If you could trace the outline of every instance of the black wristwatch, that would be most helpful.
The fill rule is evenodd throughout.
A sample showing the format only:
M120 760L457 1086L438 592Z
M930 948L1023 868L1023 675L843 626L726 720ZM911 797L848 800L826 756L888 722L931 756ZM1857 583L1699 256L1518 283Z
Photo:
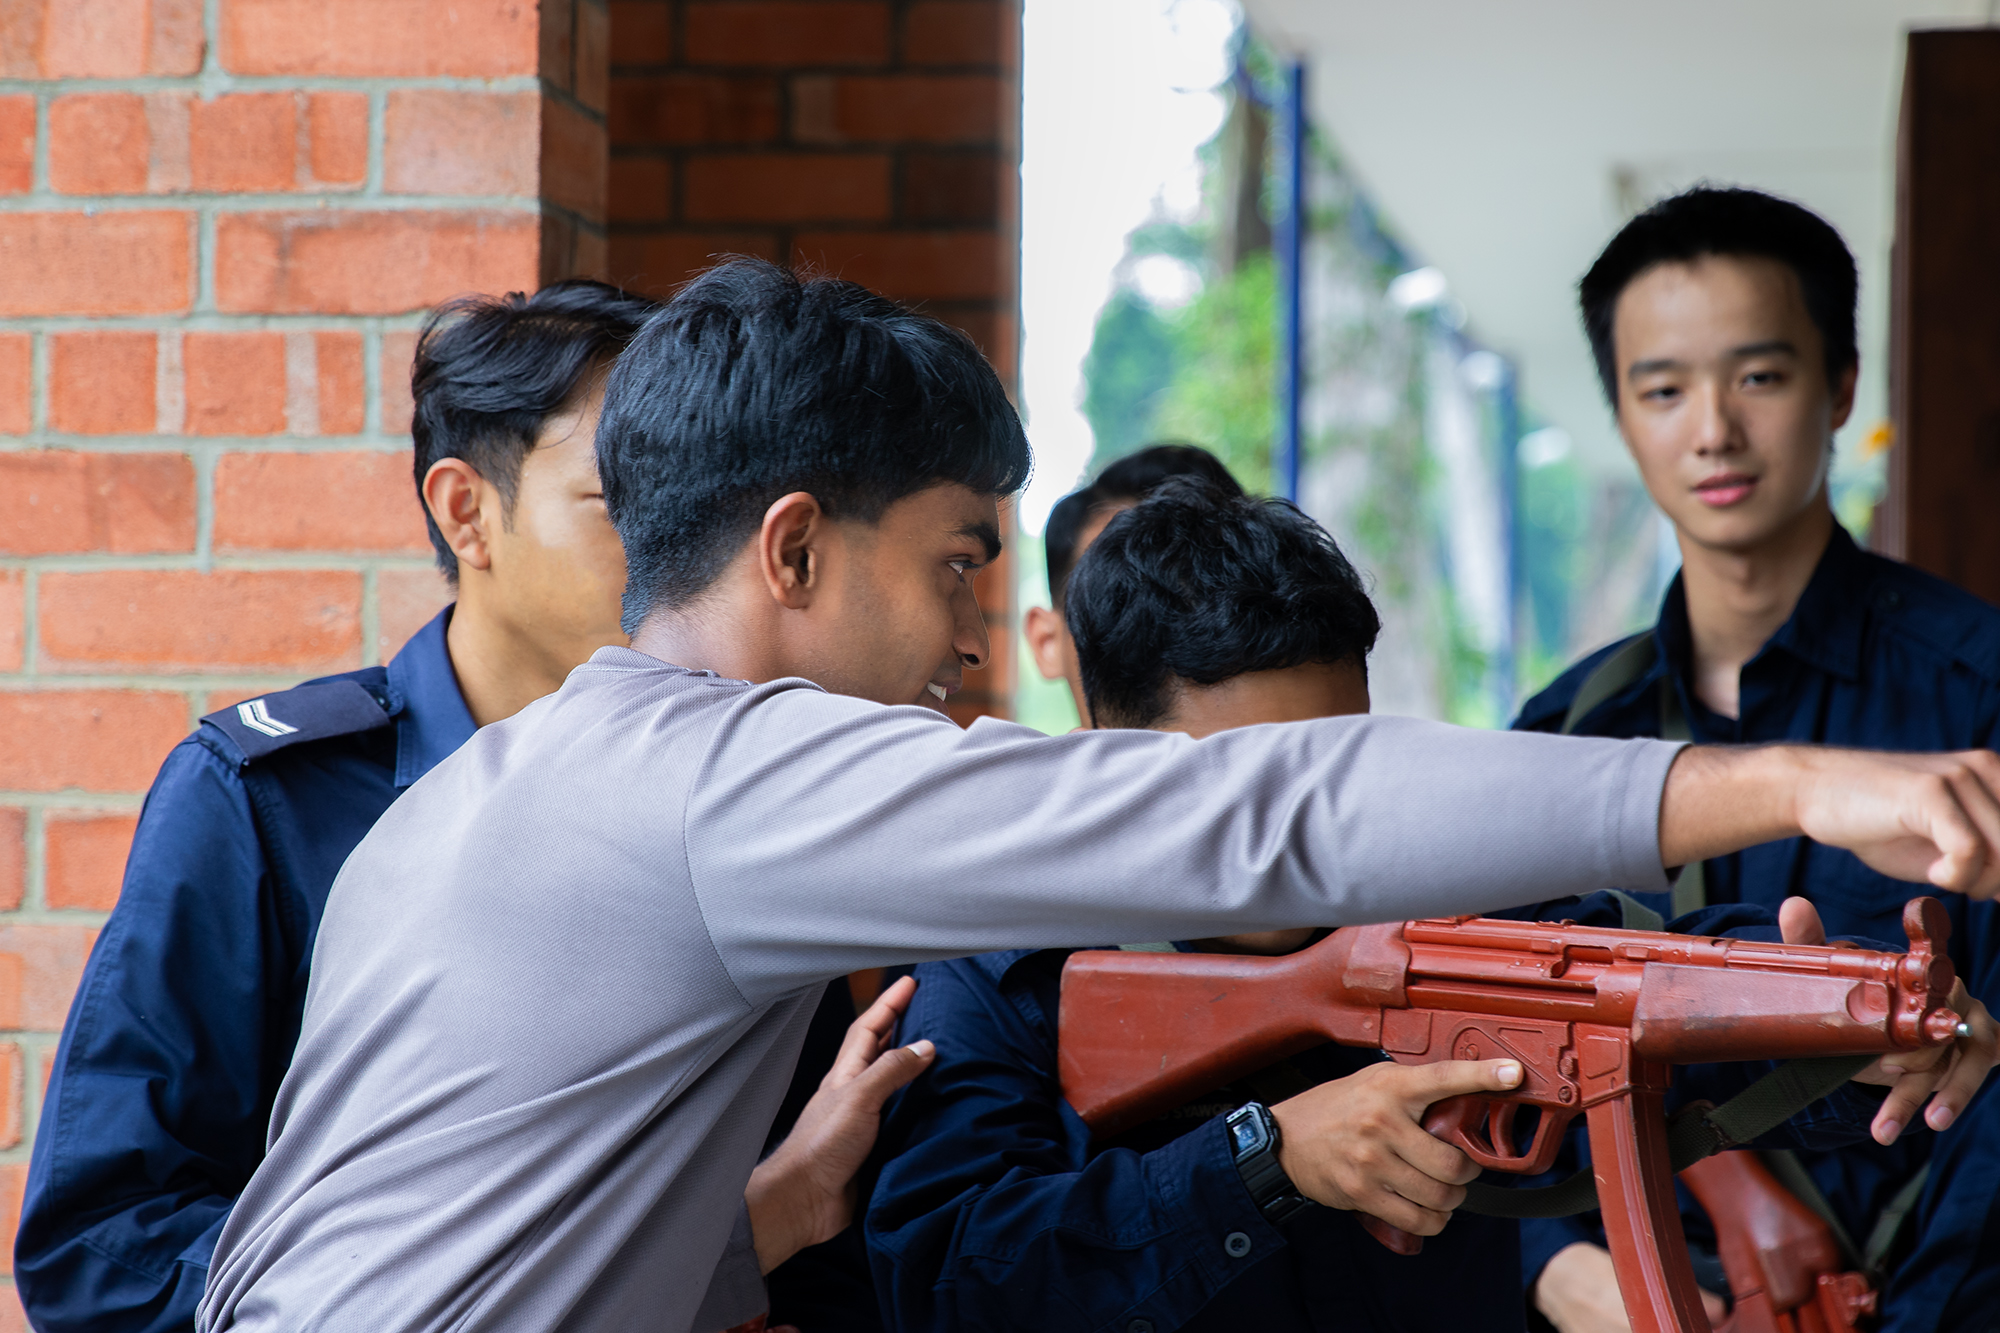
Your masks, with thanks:
M1278 1161L1280 1138L1278 1125L1266 1106L1252 1101L1226 1116L1225 1125L1234 1161L1248 1191L1268 1222L1280 1225L1312 1205L1312 1201L1300 1194Z

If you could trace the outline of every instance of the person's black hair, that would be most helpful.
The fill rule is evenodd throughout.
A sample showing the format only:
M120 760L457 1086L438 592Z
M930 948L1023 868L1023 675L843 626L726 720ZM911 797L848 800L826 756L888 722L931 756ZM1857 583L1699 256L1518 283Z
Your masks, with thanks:
M1162 443L1149 446L1113 461L1089 484L1067 495L1052 510L1044 530L1046 566L1052 606L1059 611L1065 606L1065 585L1076 560L1078 539L1093 517L1113 506L1138 502L1169 477L1194 476L1204 478L1229 494L1242 495L1242 488L1221 460L1205 449L1188 444Z
M1352 661L1363 669L1380 630L1380 620L1358 574L1323 527L1287 501L1226 492L1204 478L1167 479L1139 504L1115 517L1088 548L1071 575L1065 618L1075 642L1085 699L1096 726L1147 727L1171 712L1177 680L1211 686L1248 672Z
M553 284L530 295L470 296L445 303L429 317L419 337L412 370L414 470L420 498L426 473L440 459L461 458L499 490L506 511L513 510L522 466L546 419L568 404L587 378L624 348L660 303L601 282L574 278ZM425 504L426 520L439 567L455 583L458 562Z
M757 529L768 506L789 492L810 492L830 517L875 523L890 504L937 483L956 483L985 496L1017 491L1029 474L1031 456L1020 422L993 370L967 335L848 282L826 277L802 278L765 261L733 257L697 276L678 292L617 362L609 378L596 447L607 507L628 556L623 623L630 634L656 607L682 607L704 592Z
M1617 299L1634 280L1661 263L1690 263L1709 256L1766 258L1783 263L1796 275L1807 311L1821 338L1826 373L1830 386L1859 361L1856 331L1858 276L1854 259L1838 232L1827 221L1796 203L1755 190L1698 186L1658 202L1631 220L1611 241L1579 283L1581 313L1603 387L1615 412L1619 401L1613 327Z

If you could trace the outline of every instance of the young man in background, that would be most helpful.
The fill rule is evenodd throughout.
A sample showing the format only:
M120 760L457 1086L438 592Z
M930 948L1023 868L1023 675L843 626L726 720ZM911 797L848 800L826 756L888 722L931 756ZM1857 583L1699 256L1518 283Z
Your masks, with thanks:
M1088 726L1090 717L1078 672L1075 649L1065 618L1066 587L1071 570L1112 517L1138 503L1167 478L1196 475L1230 494L1242 494L1241 488L1222 461L1198 446L1156 443L1112 462L1090 483L1064 497L1053 508L1044 529L1046 572L1052 606L1027 608L1022 628L1037 667L1044 679L1066 681L1081 724Z
M598 647L626 641L618 622L625 558L604 510L592 446L606 370L658 304L599 283L571 280L527 296L467 299L440 310L421 335L413 370L415 481L437 558L457 597L387 664L316 681L215 712L166 759L142 812L119 900L85 970L50 1078L16 1245L14 1278L32 1322L45 1333L192 1330L216 1235L263 1153L272 1103L293 1051L321 909L339 866L392 801L474 733L553 690ZM853 1011L837 987L816 1024L792 1118L832 1063Z
M1827 489L1835 431L1849 418L1858 370L1855 263L1834 228L1798 205L1752 191L1699 188L1661 202L1633 220L1610 243L1580 284L1583 320L1616 421L1651 495L1673 525L1684 562L1653 629L1587 657L1524 707L1517 728L1601 736L1690 738L1700 743L1812 742L1881 750L1991 748L2000 729L2000 611L1927 574L1860 549L1834 519ZM1851 1242L1848 1263L1884 1265L1883 1333L1990 1330L2000 1291L2000 1101L1990 1088L1962 1118L1886 1147L1868 1144L1797 1158ZM1830 933L1899 940L1898 916L1913 890L1840 849L1795 836L1706 861L1651 903L1670 916L1712 902L1776 906L1793 894L1814 902ZM1526 1224L1526 1275L1535 1305L1564 1333L1615 1333L1626 1328L1594 1217ZM2000 990L2000 920L1993 906L1948 894L1951 957L1973 995L1993 1005ZM1897 1199L1914 1208L1906 1237L1884 1232L1873 1257L1861 1251Z
M1477 1168L1420 1128L1427 1107L1453 1093L1511 1086L1493 1061L1400 1066L1371 1051L1322 1044L1109 1140L1095 1140L1061 1097L1057 1037L1061 974L1071 949L1022 950L924 965L903 1035L935 1043L934 1066L890 1105L878 1151L885 1158L865 1224L879 1290L895 1333L946 1333L1019 1328L1288 1333L1509 1333L1524 1326L1521 1306L1505 1297L1519 1268L1515 1223L1451 1211ZM1106 526L1071 577L1066 609L1090 714L1098 727L1143 728L1201 738L1237 728L1367 713L1367 658L1380 624L1357 575L1322 528L1289 504L1225 492L1196 478L1174 478ZM1852 1139L1875 1110L1875 1099L1843 1090L1794 1121L1793 1132ZM1305 928L1142 947L1186 952L1289 954L1324 934ZM1361 1211L1430 1238L1416 1257L1393 1257L1357 1224ZM1698 928L1776 938L1768 913L1708 912ZM1247 1117L1274 1123L1279 1174L1231 1133ZM1616 925L1609 894L1557 904L1548 914Z

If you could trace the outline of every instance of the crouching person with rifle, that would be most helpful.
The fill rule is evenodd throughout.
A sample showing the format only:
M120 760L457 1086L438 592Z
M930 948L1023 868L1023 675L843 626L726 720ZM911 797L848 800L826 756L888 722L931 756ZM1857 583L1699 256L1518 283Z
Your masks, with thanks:
M898 1329L1025 1328L1045 1329L1514 1330L1523 1327L1515 1222L1454 1212L1481 1166L1471 1152L1515 1154L1511 1120L1463 1114L1438 1137L1424 1129L1427 1110L1482 1107L1511 1092L1549 1106L1548 1132L1616 1080L1617 1069L1563 1070L1532 1043L1466 1041L1436 1024L1425 1054L1472 1057L1402 1065L1309 1031L1240 1034L1234 1054L1187 1073L1181 1057L1210 1055L1199 1006L1179 1017L1171 1042L1136 1061L1115 1027L1097 1026L1089 1065L1141 1089L1164 1073L1178 1078L1170 1094L1092 1108L1071 1075L1073 999L1061 979L1070 950L997 954L927 966L902 1039L936 1042L937 1064L891 1106L881 1141L885 1159L865 1228L885 1312ZM1355 574L1322 531L1287 505L1228 497L1178 481L1109 525L1074 573L1067 608L1094 726L1148 726L1200 736L1237 726L1367 711L1365 660L1379 624ZM1305 930L1150 946L1108 955L1106 968L1283 967L1342 944ZM1951 1071L1939 1095L1961 1106L1993 1060L1990 1023L1979 1045L1947 1063L1927 1048L1907 1076L1889 1060L1873 1076L1898 1083L1888 1096L1915 1105ZM1843 1084L1793 1122L1821 1140L1857 1137L1886 1105L1877 1093ZM1926 973L1914 1041L1949 1041L1958 1016L1942 1013L1941 973ZM1694 924L1775 937L1767 912L1716 908ZM1723 1101L1762 1067L1710 1069L1695 1094ZM1388 927L1371 927L1377 977L1389 985L1397 968ZM1600 894L1559 913L1615 924L1619 906ZM1649 1066L1641 1093L1655 1109L1668 1090ZM1410 1252L1394 1255L1362 1228L1366 1220ZM1494 1038L1539 1025L1507 1019L1491 1025ZM1691 952L1726 947L1722 941L1669 938ZM1310 1009L1312 997L1294 985L1287 1000ZM1574 930L1509 922L1502 930Z

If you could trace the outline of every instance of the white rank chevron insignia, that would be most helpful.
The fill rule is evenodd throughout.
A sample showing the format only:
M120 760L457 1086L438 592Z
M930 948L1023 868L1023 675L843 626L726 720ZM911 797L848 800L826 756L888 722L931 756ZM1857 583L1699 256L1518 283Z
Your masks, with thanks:
M264 698L259 698L236 705L236 711L243 725L270 737L279 737L297 732L298 728L273 718L269 713Z

